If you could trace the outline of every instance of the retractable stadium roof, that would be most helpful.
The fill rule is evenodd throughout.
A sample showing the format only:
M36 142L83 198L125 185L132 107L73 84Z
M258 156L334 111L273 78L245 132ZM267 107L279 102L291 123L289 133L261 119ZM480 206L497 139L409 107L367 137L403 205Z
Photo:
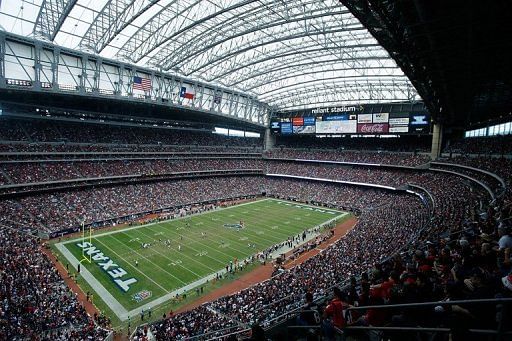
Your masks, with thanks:
M47 40L62 46L94 53L104 57L129 62L250 94L280 110L288 110L337 104L377 103L421 100L409 80L391 57L342 3L333 0L276 1L272 0L16 0L0 1L0 22L6 31Z
M466 129L472 126L485 126L494 120L503 121L512 121L512 1L506 0L477 1L472 0L341 0L390 53L415 86L435 120L455 128Z

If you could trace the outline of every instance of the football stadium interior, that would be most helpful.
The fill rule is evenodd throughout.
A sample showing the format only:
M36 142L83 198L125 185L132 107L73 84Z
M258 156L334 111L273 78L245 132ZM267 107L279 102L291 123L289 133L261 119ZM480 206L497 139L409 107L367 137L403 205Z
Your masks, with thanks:
M512 1L339 0L294 0L0 0L0 340L318 340L405 341L512 340L512 56Z

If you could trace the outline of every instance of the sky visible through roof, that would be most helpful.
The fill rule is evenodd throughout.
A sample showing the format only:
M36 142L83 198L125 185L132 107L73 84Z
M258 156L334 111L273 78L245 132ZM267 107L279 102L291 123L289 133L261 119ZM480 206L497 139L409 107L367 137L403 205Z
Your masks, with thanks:
M54 44L85 51L105 57L124 61L247 93L282 110L301 109L309 107L397 101L414 101L420 99L410 82L390 56L359 22L338 0L319 1L223 0L212 1L194 0L77 0L55 36ZM2 0L0 4L0 24L4 30L20 35L41 38L41 33L34 34L34 29L43 0ZM47 0L66 4L67 0Z

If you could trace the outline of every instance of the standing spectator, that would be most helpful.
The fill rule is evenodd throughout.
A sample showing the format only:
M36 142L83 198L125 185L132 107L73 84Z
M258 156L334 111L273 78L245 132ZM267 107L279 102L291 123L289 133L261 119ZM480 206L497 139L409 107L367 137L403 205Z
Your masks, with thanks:
M343 328L346 324L344 314L347 307L348 309L348 304L344 303L344 296L341 290L337 286L334 289L334 298L325 309L323 316L324 317L323 328L325 334L328 339L333 339L335 334L335 328Z
M297 323L302 326L314 326L320 324L320 319L319 308L316 303L313 302L313 295L311 292L307 292L305 296L306 300L306 304L304 308L301 312L297 319Z
M254 324L251 329L251 336L249 340L254 341L265 341L265 333L263 328L258 324Z

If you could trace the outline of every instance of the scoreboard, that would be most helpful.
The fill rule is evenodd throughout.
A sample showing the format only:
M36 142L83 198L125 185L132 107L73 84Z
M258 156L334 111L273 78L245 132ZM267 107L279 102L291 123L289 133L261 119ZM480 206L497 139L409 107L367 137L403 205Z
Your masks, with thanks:
M316 115L297 117L290 117L272 118L270 127L276 133L285 135L298 134L367 134L371 135L392 134L430 134L430 117L428 113L410 112L401 112L395 113L391 112L361 113L352 113L343 113ZM317 112L324 113L329 110L317 110Z

